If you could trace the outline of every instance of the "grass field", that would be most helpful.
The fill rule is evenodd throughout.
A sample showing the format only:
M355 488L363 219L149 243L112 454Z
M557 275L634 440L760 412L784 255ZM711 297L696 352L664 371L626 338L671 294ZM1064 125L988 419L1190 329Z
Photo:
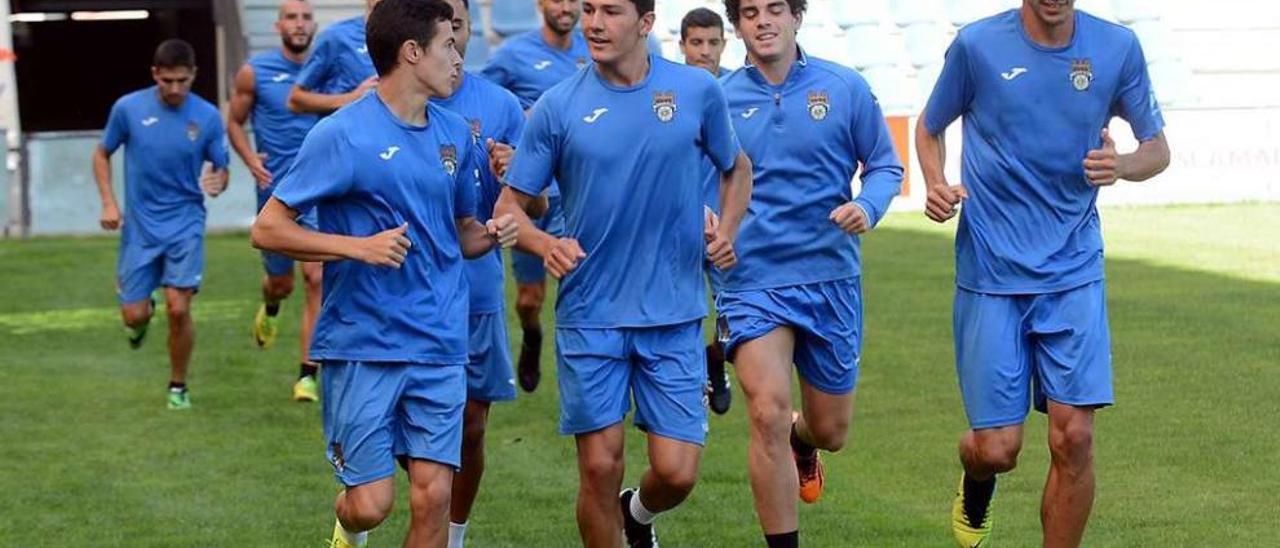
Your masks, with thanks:
M129 352L118 324L113 291L114 238L0 241L0 540L15 546L320 546L332 527L331 501L337 490L323 452L318 406L289 402L287 392L296 370L297 300L287 307L281 344L266 353L253 346L247 332L258 301L259 263L244 234L210 237L204 288L195 305L198 340L191 381L194 409L184 414L165 410L162 398L168 371L162 318L142 351ZM1280 511L1280 244L1276 243L1280 204L1104 211L1118 406L1101 413L1096 436L1099 488L1086 546L1275 546ZM801 509L802 535L808 546L948 546L948 507L958 470L954 443L965 425L955 384L950 335L952 256L950 230L928 226L918 215L894 215L865 241L866 344L852 441L843 453L827 456L828 488L822 503ZM555 435L557 404L553 378L545 377L542 389L494 410L489 435L489 468L468 535L469 546L570 546L578 543L572 508L576 481L571 440ZM760 546L745 470L746 427L740 391L730 415L713 418L699 486L685 507L658 521L664 546ZM1020 468L1003 479L995 504L998 545L1031 546L1039 542L1038 501L1047 465L1044 418L1032 416ZM402 489L393 517L371 536L371 546L397 546L406 527L407 503ZM628 484L642 468L643 440L630 434Z

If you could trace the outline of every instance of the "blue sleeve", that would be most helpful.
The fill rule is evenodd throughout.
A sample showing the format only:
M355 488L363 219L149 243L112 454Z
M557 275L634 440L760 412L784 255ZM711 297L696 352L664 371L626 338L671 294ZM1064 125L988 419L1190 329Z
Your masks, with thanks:
M215 169L225 169L229 163L229 154L227 136L221 117L215 112L211 117L208 126L208 135L204 151L205 160L210 162Z
M458 170L455 177L454 208L454 217L458 219L477 216L477 188L481 174L480 160L483 156L478 148L480 145L468 135L464 142L468 145L461 147Z
M899 194L904 176L904 170L894 146L893 140L885 118L878 101L865 81L858 80L852 88L854 111L850 127L855 156L861 165L861 192L854 200L868 216L869 223L873 228L888 211L893 198Z
M1123 67L1122 80L1112 111L1131 125L1135 137L1140 143L1154 138L1163 130L1165 123L1148 72L1144 54L1136 36L1132 42Z
M965 37L963 32L958 35L946 52L944 64L941 72L925 108L925 128L932 136L942 132L953 122L967 111L974 96L974 86Z
M325 92L329 91L323 86L329 81L334 59L332 45L331 32L324 32L318 37L313 51L304 64L296 79L297 86L305 90L313 92Z
M301 214L311 210L319 202L339 197L347 193L354 183L352 163L356 161L349 153L352 149L342 131L334 124L321 121L305 138L293 165L278 185L273 194L277 199Z
M710 80L707 93L704 94L704 103L702 113L701 144L706 155L721 172L731 171L741 150L729 113L726 96L720 86Z
M492 58L480 71L481 76L511 92L511 87L513 75L507 66L510 56L508 50L512 45L507 44L497 50ZM521 103L521 108L526 109L531 106L523 104L522 99L518 99Z
M505 101L506 117L504 131L499 136L498 140L514 147L518 146L523 131L526 124L526 120L523 109L520 104L519 100L512 94L508 94Z
M117 101L113 106L110 112L106 126L100 143L104 151L109 155L115 152L128 138L128 124L126 109L122 101Z
M516 190L529 196L536 196L548 188L554 176L559 158L561 138L557 116L558 105L550 105L549 97L544 96L534 107L520 139L520 146L517 150L508 170L506 184Z

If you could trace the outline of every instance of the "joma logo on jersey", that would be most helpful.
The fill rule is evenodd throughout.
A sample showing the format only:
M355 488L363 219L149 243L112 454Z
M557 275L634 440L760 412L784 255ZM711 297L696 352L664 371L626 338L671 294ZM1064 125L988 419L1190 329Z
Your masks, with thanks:
M443 166L446 172L451 176L455 175L457 170L457 158L456 147L453 145L444 145L440 147L439 152Z
M1070 74L1070 80L1074 89L1081 92L1085 91L1089 88L1094 77L1092 70L1091 61L1088 59L1078 59L1073 61Z
M676 115L677 109L675 101L675 94L672 92L655 92L653 102L653 109L658 119L665 123L672 121Z
M186 133L187 137L190 141L194 142L198 139L199 135L199 126L194 122L188 122L186 128Z
M816 121L823 121L827 116L830 109L830 101L828 92L824 91L810 91L808 94L808 111L812 119Z

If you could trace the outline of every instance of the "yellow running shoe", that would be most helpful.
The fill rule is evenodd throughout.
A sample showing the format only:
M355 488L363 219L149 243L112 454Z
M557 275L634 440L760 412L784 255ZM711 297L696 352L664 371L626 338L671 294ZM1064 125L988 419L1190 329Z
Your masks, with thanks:
M299 378L297 382L293 385L292 396L294 401L303 402L313 402L318 400L318 389L315 377L311 375L307 375Z
M953 504L951 516L953 534L958 546L962 548L985 548L991 545L989 541L992 527L992 518L990 508L990 499L984 507L976 507L980 504L975 504L967 512L964 497L964 476L962 472L960 481Z
M328 548L358 548L366 546L367 542L367 535L362 533L359 536L361 540L356 543L351 543L346 540L346 535L339 521L335 520L335 527L331 538L328 544Z
M265 304L261 304L255 316L252 328L252 335L257 345L263 349L268 348L274 344L278 334L278 326L277 317L268 315Z

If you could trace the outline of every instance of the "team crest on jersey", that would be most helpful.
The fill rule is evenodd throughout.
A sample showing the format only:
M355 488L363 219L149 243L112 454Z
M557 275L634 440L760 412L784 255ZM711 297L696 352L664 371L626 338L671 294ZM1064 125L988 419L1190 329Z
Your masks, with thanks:
M578 57L575 61L576 66L579 70L587 65L587 59L583 57Z
M653 102L653 109L658 119L665 123L672 121L676 114L677 110L674 92L655 92Z
M199 126L194 122L188 122L186 128L186 133L187 137L190 141L194 142L198 139L199 135Z
M478 118L476 119L470 119L470 125L471 135L475 143L481 143L482 121Z
M439 151L443 167L447 173L451 176L455 175L457 170L457 158L456 147L453 145L442 145Z
M816 121L823 121L827 116L830 109L830 103L829 94L825 91L810 91L808 94L808 111L812 119Z
M1088 59L1078 59L1073 61L1070 75L1070 79L1073 87L1078 91L1084 92L1089 88L1094 77L1092 70L1091 61Z

